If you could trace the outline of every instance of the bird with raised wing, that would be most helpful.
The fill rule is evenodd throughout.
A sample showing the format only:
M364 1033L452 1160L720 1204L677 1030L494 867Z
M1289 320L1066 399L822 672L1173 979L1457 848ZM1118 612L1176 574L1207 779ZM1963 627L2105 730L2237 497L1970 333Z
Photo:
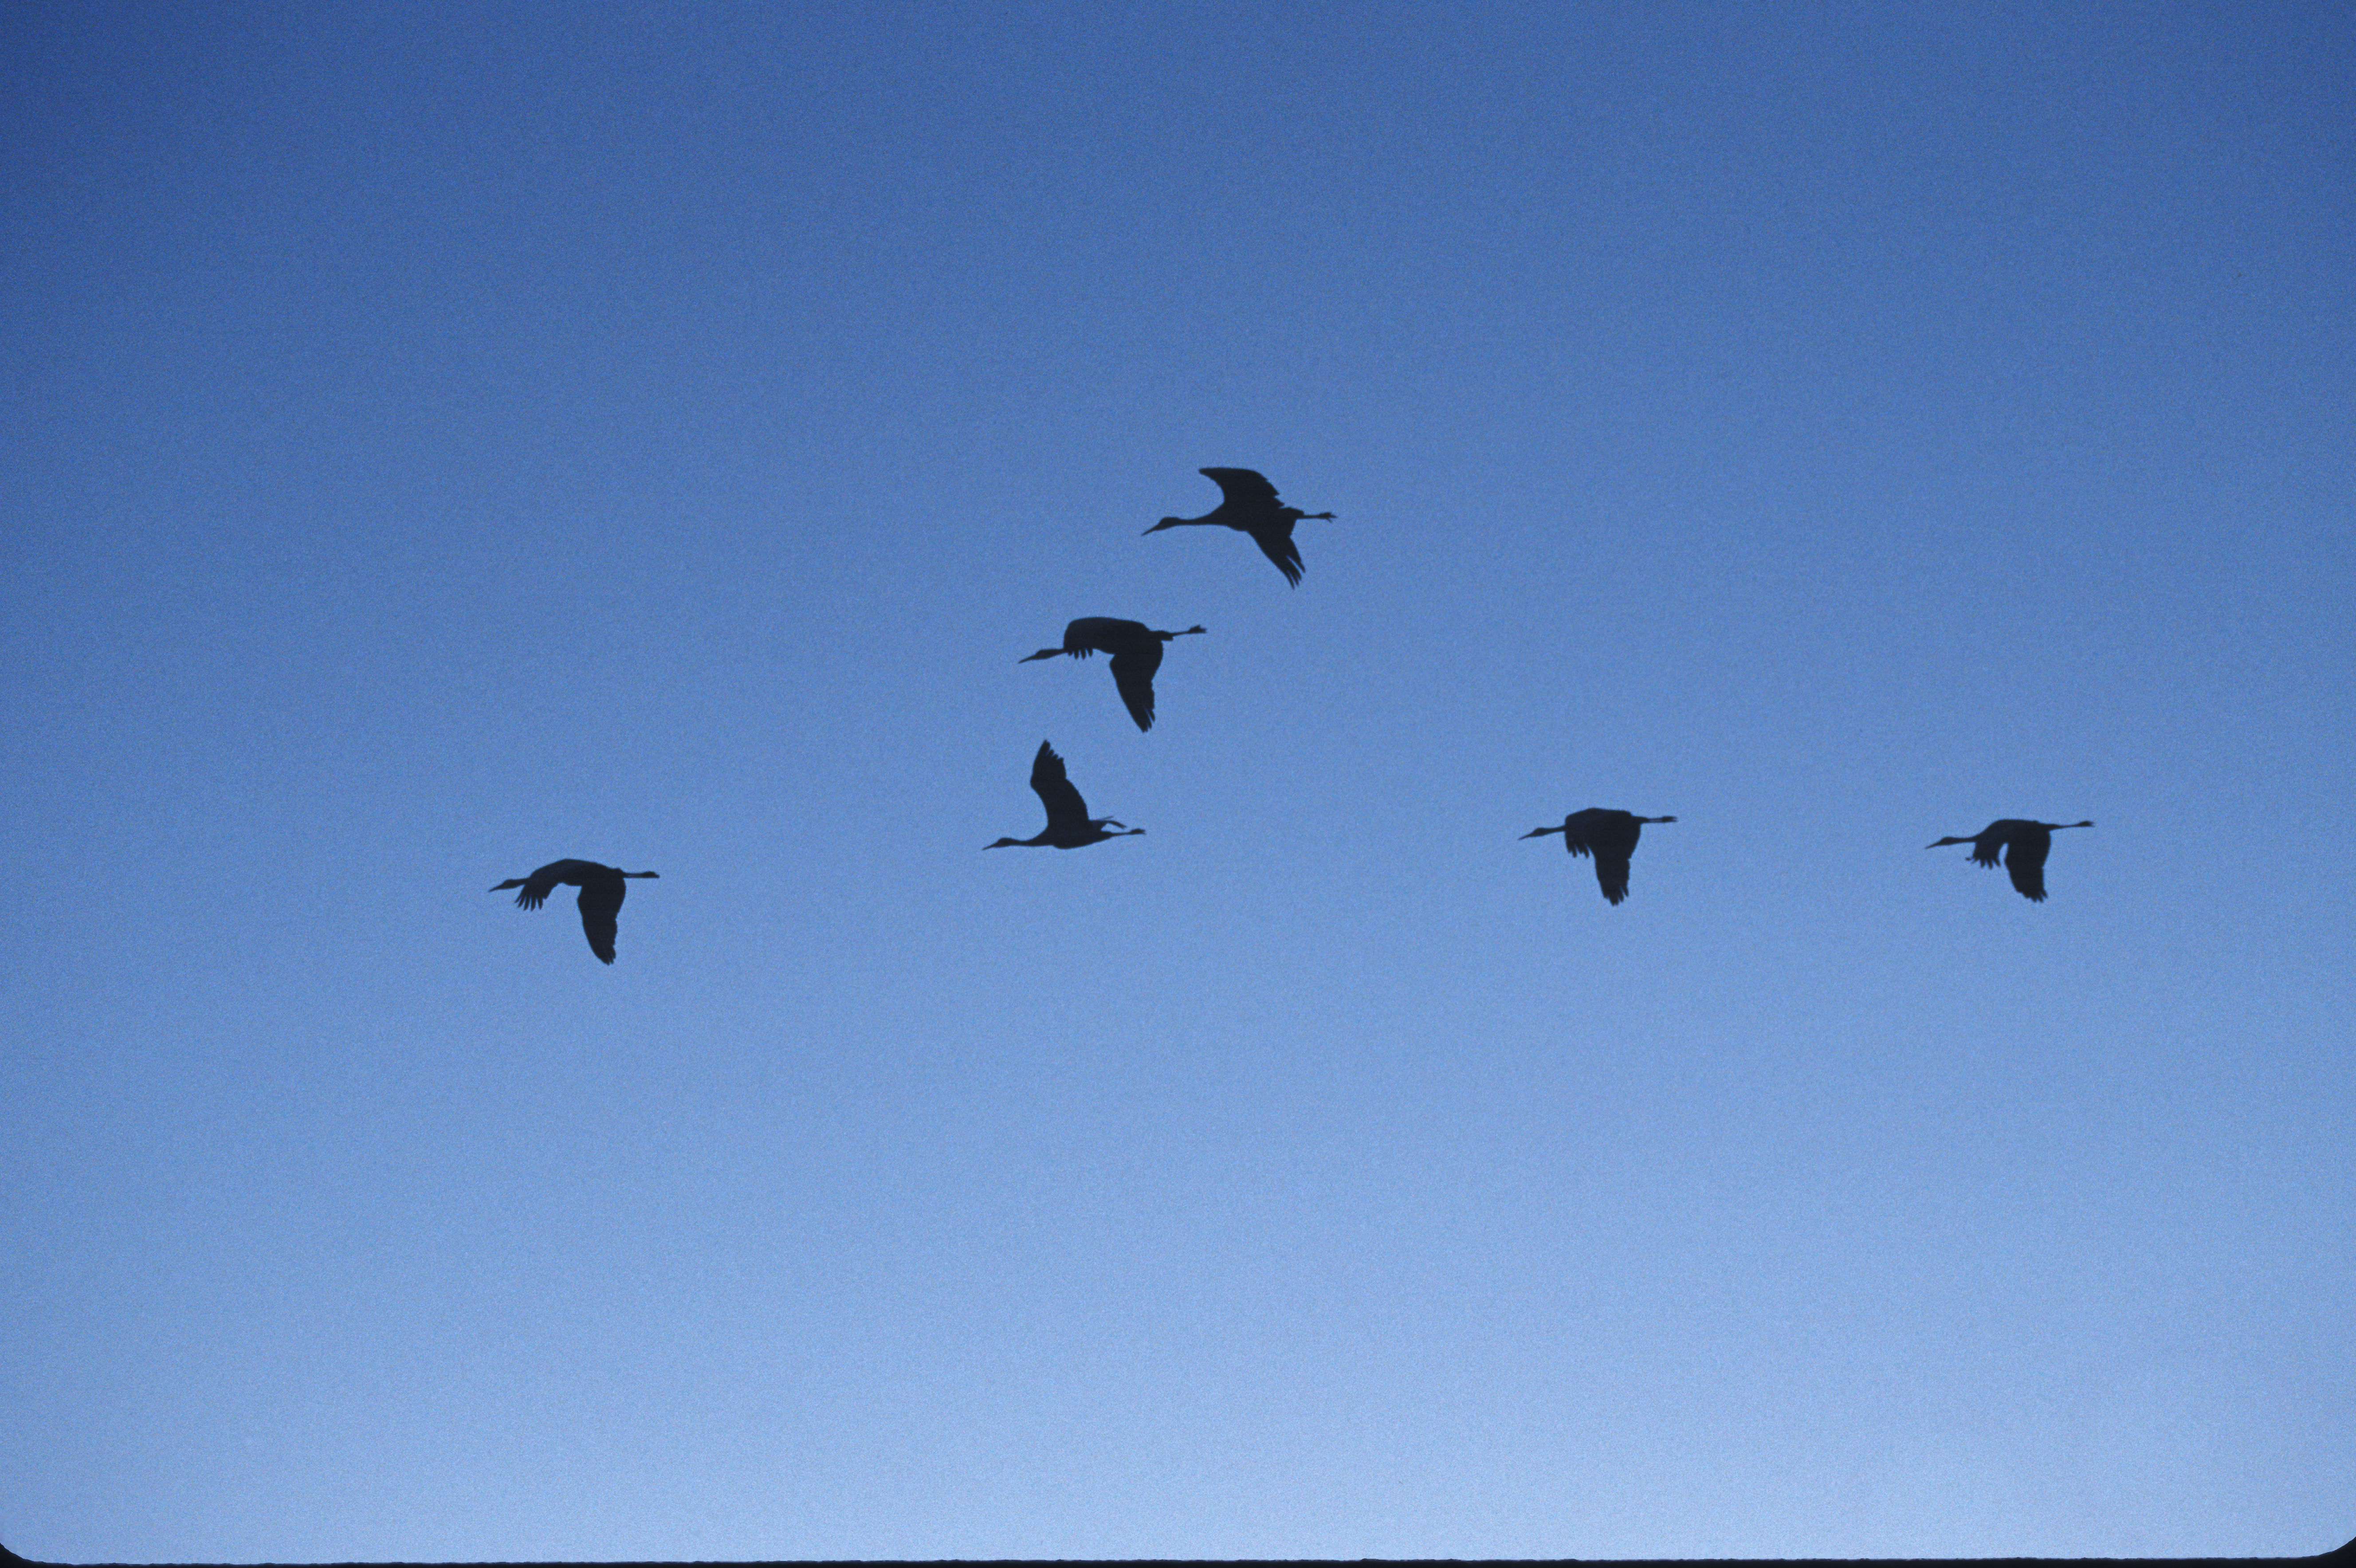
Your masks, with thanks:
M1526 839L1558 833L1565 835L1567 851L1575 857L1592 855L1598 882L1607 901L1615 907L1627 897L1632 858L1644 824L1675 822L1676 816L1645 817L1617 810L1590 808L1569 814L1559 827L1542 827L1522 836Z
M2094 826L2091 821L2062 825L2025 820L1997 820L1976 835L1943 837L1926 848L1967 843L1974 845L1970 860L1985 868L1997 865L2000 853L2013 886L2025 897L2040 903L2047 898L2042 872L2051 846L2051 832L2067 829Z
M1032 765L1031 786L1044 803L1048 822L1044 831L1031 839L1001 838L984 848L1045 845L1064 849L1081 847L1113 837L1143 833L1144 829L1129 829L1115 819L1089 819L1084 799L1068 779L1064 759L1044 740ZM1124 829L1122 832L1108 832L1108 828Z
M1026 662L1063 656L1084 659L1099 650L1110 655L1109 667L1121 698L1141 731L1151 730L1156 711L1152 680L1162 662L1166 643L1180 636L1204 633L1205 628L1198 625L1181 632L1152 629L1136 621L1102 617L1086 617L1068 623L1061 648L1044 648L1017 661Z
M632 873L585 860L565 859L542 866L525 878L512 878L497 885L491 891L521 888L514 903L526 909L538 909L558 885L575 885L581 888L577 902L586 940L594 953L605 964L615 963L618 913L626 897L626 878L656 878L659 875L653 871Z
M1146 531L1147 534L1174 526L1221 525L1248 533L1292 585L1297 586L1303 574L1302 559L1291 535L1294 523L1302 520L1333 520L1333 512L1308 513L1282 503L1270 481L1258 472L1246 468L1204 467L1198 471L1215 481L1224 492L1222 504L1205 516L1194 518L1166 517Z

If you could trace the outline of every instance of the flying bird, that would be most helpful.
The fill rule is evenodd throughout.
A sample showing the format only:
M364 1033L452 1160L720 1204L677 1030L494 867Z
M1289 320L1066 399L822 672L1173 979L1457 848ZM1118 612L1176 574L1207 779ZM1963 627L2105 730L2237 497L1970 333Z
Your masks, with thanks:
M1925 847L1938 847L1964 843L1973 844L1972 862L1987 868L1997 865L2000 851L2013 886L2025 897L2040 903L2047 898L2042 872L2051 849L2052 832L2095 825L2091 822L2065 824L2053 824L2024 820L2006 819L1994 822L1978 834L1966 837L1946 836Z
M1644 817L1616 810L1591 808L1569 814L1560 827L1542 827L1522 836L1526 839L1556 833L1564 834L1568 850L1572 856L1592 855L1599 885L1608 902L1615 906L1627 897L1631 862L1644 823L1676 822L1675 816Z
M615 962L617 917L626 896L626 878L657 878L658 872L631 873L584 860L564 859L542 866L525 878L512 878L497 885L491 891L522 888L514 902L525 909L538 909L558 885L577 885L581 889L577 903L588 944L596 956L608 966Z
M1205 628L1197 624L1180 633L1149 628L1141 622L1101 617L1086 617L1068 623L1061 648L1045 648L1018 661L1026 662L1065 655L1082 660L1099 650L1110 655L1110 669L1121 698L1141 732L1151 729L1156 703L1151 681L1162 660L1165 644L1179 636L1204 633Z
M1304 519L1332 520L1335 515L1329 511L1312 514L1281 503L1273 484L1258 472L1246 468L1205 467L1198 471L1215 481L1223 490L1222 505L1205 516L1188 519L1164 517L1145 533L1176 526L1220 524L1248 534L1295 587L1304 572L1301 554L1291 537L1294 522Z
M1044 831L1031 839L1001 838L984 848L1049 845L1064 850L1092 844L1112 837L1142 834L1143 829L1128 829L1115 819L1089 819L1084 799L1067 779L1065 763L1049 742L1043 741L1032 765L1031 786L1044 803L1048 822ZM1122 832L1107 832L1108 827L1125 829Z

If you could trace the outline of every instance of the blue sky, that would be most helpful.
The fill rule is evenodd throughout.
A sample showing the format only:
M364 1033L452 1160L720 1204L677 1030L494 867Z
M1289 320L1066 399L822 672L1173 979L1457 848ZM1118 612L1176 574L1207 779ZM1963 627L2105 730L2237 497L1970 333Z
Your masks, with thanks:
M18 6L5 16L8 453L0 1013L0 1541L68 1562L886 1557L2109 1555L2306 1553L2346 1540L2356 1438L2351 796L2351 18L2330 5L545 6ZM1210 628L1171 648L1151 735L1129 723L1100 662L1016 664L1082 614ZM1311 511L1296 591L1239 534L1144 528L1215 504L1204 465L1255 467ZM483 890L563 855L638 868L611 971L588 954L566 891L536 915ZM977 853L1040 825L1027 768L1048 737L1094 808L1149 832L1076 853ZM1930 841L2011 815L2100 824L2057 839L2041 907ZM1654 814L1620 908L1537 827L1590 804Z

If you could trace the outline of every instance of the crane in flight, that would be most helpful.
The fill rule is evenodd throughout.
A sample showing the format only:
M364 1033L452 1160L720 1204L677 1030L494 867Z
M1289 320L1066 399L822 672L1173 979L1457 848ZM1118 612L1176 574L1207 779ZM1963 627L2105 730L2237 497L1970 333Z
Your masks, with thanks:
M1943 837L1926 848L1967 843L1974 845L1970 860L1985 868L1997 865L2000 853L2013 886L2024 897L2038 903L2047 899L2042 871L2050 853L2052 832L2095 825L2091 822L2065 824L2052 824L2026 820L2008 819L1996 821L1976 835Z
M1045 845L1065 849L1086 846L1114 837L1143 833L1143 829L1129 829L1114 819L1091 819L1080 792L1069 782L1063 758L1053 748L1050 743L1044 740L1033 760L1030 782L1048 813L1045 830L1030 839L1001 838L984 848ZM1108 828L1125 829L1120 832L1108 832Z
M1301 557L1291 535L1294 522L1303 520L1333 520L1333 512L1308 513L1282 503L1270 481L1258 472L1246 468L1204 467L1198 471L1215 481L1224 492L1222 504L1205 516L1192 518L1165 517L1144 532L1149 533L1175 526L1220 524L1248 534L1291 585L1297 586L1304 571Z
M626 896L626 878L657 878L658 872L631 873L582 859L563 859L540 867L526 878L511 878L498 885L491 891L521 888L514 903L526 909L538 909L558 885L575 885L581 888L577 902L586 940L593 952L605 964L615 963L617 917Z
M1632 858L1639 841L1643 824L1675 822L1675 816L1645 817L1617 810L1589 808L1568 815L1560 827L1542 827L1522 836L1528 839L1559 832L1565 836L1568 852L1575 857L1591 854L1601 892L1610 904L1616 906L1627 897Z
M1099 650L1110 655L1110 670L1121 698L1141 731L1150 731L1154 719L1155 701L1152 680L1162 660L1165 644L1180 636L1204 633L1205 628L1198 625L1179 632L1152 629L1137 621L1087 616L1068 623L1061 648L1044 648L1017 661L1027 662L1066 655L1082 660Z

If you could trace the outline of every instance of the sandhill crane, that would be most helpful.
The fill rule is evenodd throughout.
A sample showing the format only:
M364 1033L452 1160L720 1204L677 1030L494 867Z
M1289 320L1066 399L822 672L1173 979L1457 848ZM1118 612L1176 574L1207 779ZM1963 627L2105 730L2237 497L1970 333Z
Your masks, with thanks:
M538 909L558 885L576 885L582 888L577 902L588 944L596 956L608 966L615 961L618 916L626 894L626 878L657 878L657 872L632 873L584 860L564 859L542 866L525 878L511 878L496 886L491 892L521 887L515 903L525 909Z
M1256 471L1243 468L1205 467L1198 471L1215 481L1223 490L1223 503L1208 515L1189 519L1166 517L1144 532L1148 533L1174 526L1218 524L1248 533L1295 587L1304 572L1300 553L1291 537L1293 524L1300 520L1333 520L1331 511L1312 514L1281 503L1271 482Z
M1065 655L1084 660L1098 650L1110 655L1110 669L1120 696L1141 732L1151 729L1156 705L1151 680L1163 658L1164 645L1178 636L1205 633L1205 628L1196 625L1180 633L1149 628L1141 622L1103 617L1086 617L1068 623L1061 648L1045 648L1018 661L1026 662Z
M1048 822L1044 832L1030 839L1003 837L984 848L1047 845L1065 850L1092 844L1112 837L1143 833L1143 829L1129 829L1114 819L1089 819L1084 799L1067 779L1065 763L1049 742L1043 741L1032 765L1031 786L1044 802ZM1106 832L1108 827L1126 829L1122 832Z
M1632 857L1640 839L1642 824L1676 822L1675 816L1645 817L1617 810L1590 808L1569 814L1560 827L1542 827L1522 836L1526 839L1562 832L1571 856L1592 855L1599 885L1608 902L1616 906L1627 897Z
M1985 868L1997 865L2000 850L2013 886L2025 897L2040 903L2047 898L2042 871L2050 852L2052 832L2095 825L2091 822L2065 824L2052 824L2026 820L2006 819L1994 822L1978 834L1966 837L1946 836L1925 847L1939 847L1967 843L1974 846L1971 860Z

